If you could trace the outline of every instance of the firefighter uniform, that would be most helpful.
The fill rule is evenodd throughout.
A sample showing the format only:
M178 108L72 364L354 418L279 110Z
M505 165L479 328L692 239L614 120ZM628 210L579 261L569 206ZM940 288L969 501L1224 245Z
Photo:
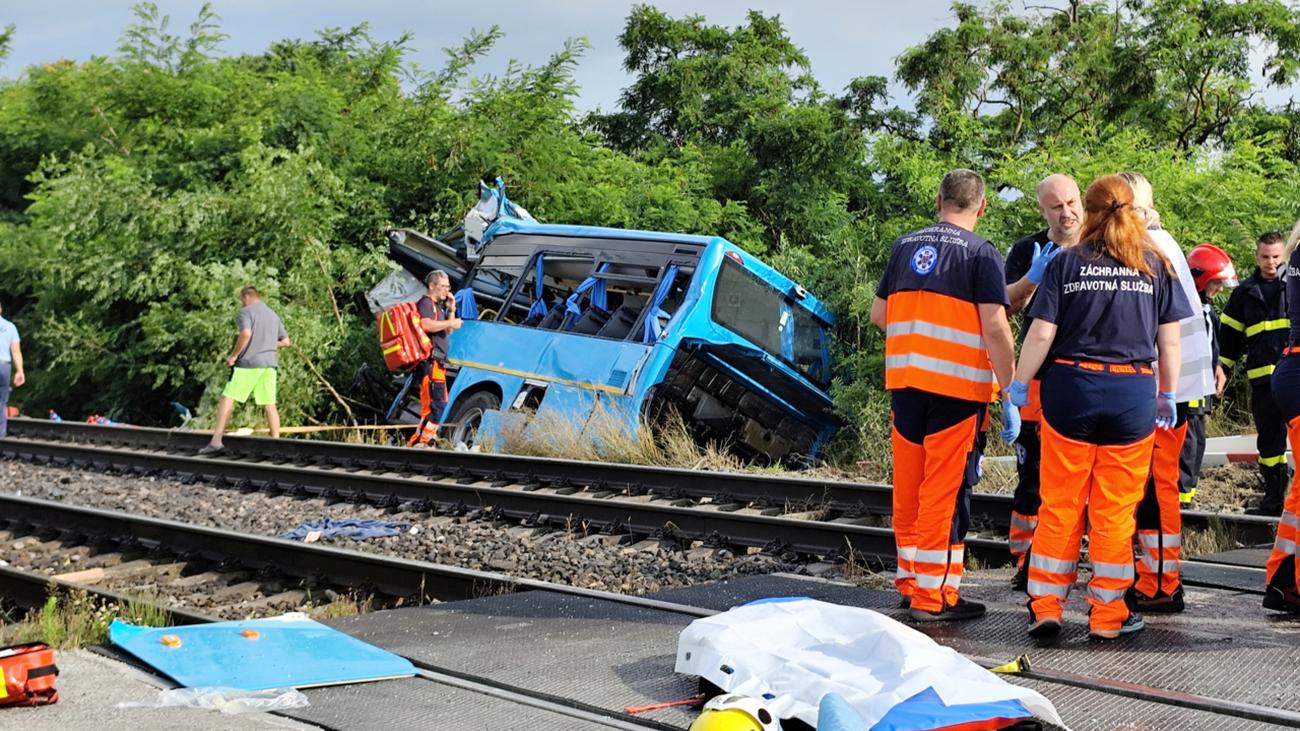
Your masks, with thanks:
M1266 592L1263 603L1266 608L1300 613L1300 595L1296 592L1300 581L1300 566L1296 558L1296 547L1300 535L1300 477L1291 483L1281 514L1276 541L1266 565ZM1293 453L1300 454L1300 248L1291 253L1286 269L1285 285L1287 289L1287 301L1296 303L1289 311L1287 335L1289 343L1271 378L1272 393L1288 427L1288 437Z
M886 303L886 388L891 391L892 437L894 460L893 516L898 562L897 587L914 611L938 614L958 605L971 488L978 477L979 444L989 404L999 390L983 337L978 304L1008 304L1001 257L990 242L953 224L940 223L906 235L895 242L876 295Z
M416 430L407 443L412 446L436 443L440 421L448 399L446 379L446 369L449 340L446 330L428 334L432 345L430 357L418 365L414 374L421 405L421 418ZM444 320L450 317L450 311L443 304L435 304L430 296L426 295L417 302L417 308L421 317L437 321Z
M1210 362L1218 365L1220 356L1218 338L1220 319L1213 303L1207 293L1211 284L1216 283L1222 288L1235 288L1239 284L1230 257L1219 247L1209 243L1196 245L1186 256L1186 261L1193 279L1201 309L1202 320L1210 345ZM1179 497L1182 505L1189 505L1196 494L1206 446L1205 422L1217 395L1217 387L1215 392L1201 400L1189 402L1187 413L1187 431L1180 459Z
M1276 515L1280 510L1290 475L1286 454L1287 424L1271 393L1271 376L1288 340L1287 296L1282 277L1265 281L1257 271L1232 293L1222 313L1219 335L1221 363L1228 372L1241 360L1251 387L1251 408L1257 432L1257 446L1259 470L1264 484L1264 495L1259 512Z
M1176 420L1173 428L1156 430L1155 434L1150 477L1136 515L1138 547L1134 604L1142 612L1179 612L1184 607L1180 579L1181 529L1180 478L1180 459L1188 426L1188 416L1193 403L1199 404L1215 392L1213 355L1202 314L1191 309L1190 305L1199 301L1195 282L1187 262L1179 246L1167 232L1157 227L1149 231L1149 236L1172 266L1185 301L1189 304L1188 317L1179 321L1180 333L1181 368L1176 389Z
M1141 499L1150 470L1156 413L1157 385L1152 364L1157 358L1156 337L1159 324L1177 322L1192 314L1179 287L1153 252L1146 256L1154 278L1123 265L1087 242L1063 251L1049 265L1029 315L1057 325L1042 381L1042 504L1029 558L1028 588L1031 622L1060 622L1063 604L1075 581L1086 516L1093 575L1088 586L1091 633L1098 637L1115 637L1132 614L1124 599L1134 582L1133 539L1135 529L1134 510Z
M1039 394L1041 381L1036 378L1029 382L1029 403L1020 409L1022 426L1014 445L1016 459L1017 483L1013 497L1009 534L1009 547L1018 567L1023 567L1038 520L1040 501L1039 487L1040 459L1040 443L1039 424L1041 409ZM1039 250L1051 243L1048 230L1044 229L1016 241L1008 251L1006 263L1006 281L1008 285L1018 281L1029 272L1036 245ZM1034 300L1032 295L1020 317L1019 336L1021 344L1032 322L1028 312Z

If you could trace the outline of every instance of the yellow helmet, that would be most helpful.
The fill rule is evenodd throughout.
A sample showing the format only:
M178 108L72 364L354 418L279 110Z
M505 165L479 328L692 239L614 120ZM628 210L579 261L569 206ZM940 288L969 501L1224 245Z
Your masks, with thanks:
M690 726L689 731L780 731L780 725L775 716L762 701L752 697L736 694L724 694L714 698L705 705L702 712Z

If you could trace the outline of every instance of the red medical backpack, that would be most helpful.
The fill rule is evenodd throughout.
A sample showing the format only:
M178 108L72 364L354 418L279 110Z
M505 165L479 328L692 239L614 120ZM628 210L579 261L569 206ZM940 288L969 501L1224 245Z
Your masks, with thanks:
M427 334L420 326L420 315L414 301L395 305L377 316L380 343L386 365L390 371L398 372L407 370L421 361L427 359L432 351L432 344Z
M54 651L45 643L39 642L0 648L0 673L3 677L0 683L0 706L38 706L56 703L59 698L54 684L59 671L55 664Z

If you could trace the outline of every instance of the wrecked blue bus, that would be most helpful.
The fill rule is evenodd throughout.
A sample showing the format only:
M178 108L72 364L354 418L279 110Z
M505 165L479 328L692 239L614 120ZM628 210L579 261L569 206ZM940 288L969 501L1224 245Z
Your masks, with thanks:
M671 406L700 440L722 442L744 457L774 462L802 462L817 456L841 424L828 394L831 378L828 331L834 320L827 308L804 288L721 237L541 223L503 217L489 226L471 252L409 230L389 231L391 256L418 278L434 267L449 271L455 287L472 291L479 319L467 320L451 339L448 405L443 417L452 442L472 443L485 413L495 410L552 413L582 423L600 410L626 416L630 426Z

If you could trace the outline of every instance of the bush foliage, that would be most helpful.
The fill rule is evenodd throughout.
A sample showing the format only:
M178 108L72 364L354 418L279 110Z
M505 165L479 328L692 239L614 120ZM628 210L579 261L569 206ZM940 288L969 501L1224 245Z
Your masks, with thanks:
M297 347L282 356L281 409L288 423L339 420L347 410L326 385L345 386L360 363L378 358L362 293L388 269L381 231L394 225L437 231L456 223L472 202L479 177L502 175L516 198L541 220L723 235L767 259L824 297L838 315L836 400L853 423L838 448L850 460L887 433L881 391L881 337L866 325L876 277L896 235L931 221L936 182L952 166L983 171L994 193L980 232L1002 246L1040 226L1032 188L1048 172L1071 172L1082 184L1105 172L1136 168L1153 181L1166 226L1186 247L1204 240L1226 246L1246 273L1257 233L1291 226L1299 211L1300 109L1264 103L1260 92L1291 87L1300 71L1300 9L1283 0L1124 0L1116 4L1076 1L1016 14L1006 3L955 4L952 23L921 39L898 59L897 77L914 95L908 106L890 100L886 78L860 77L840 91L822 89L778 18L753 11L737 28L710 25L703 17L673 18L648 5L633 8L619 39L632 80L614 111L579 114L573 72L587 44L573 39L537 68L513 65L499 77L474 77L470 69L502 36L496 28L472 34L432 72L407 62L408 37L379 41L364 27L322 30L314 41L284 40L257 55L223 56L221 22L206 5L186 31L177 35L153 5L142 4L114 56L28 67L0 87L0 298L23 331L31 373L20 402L79 415L95 412L140 423L167 423L171 400L210 408L226 373L220 359L232 342L239 286L256 283L284 317ZM15 32L0 32L0 60Z

